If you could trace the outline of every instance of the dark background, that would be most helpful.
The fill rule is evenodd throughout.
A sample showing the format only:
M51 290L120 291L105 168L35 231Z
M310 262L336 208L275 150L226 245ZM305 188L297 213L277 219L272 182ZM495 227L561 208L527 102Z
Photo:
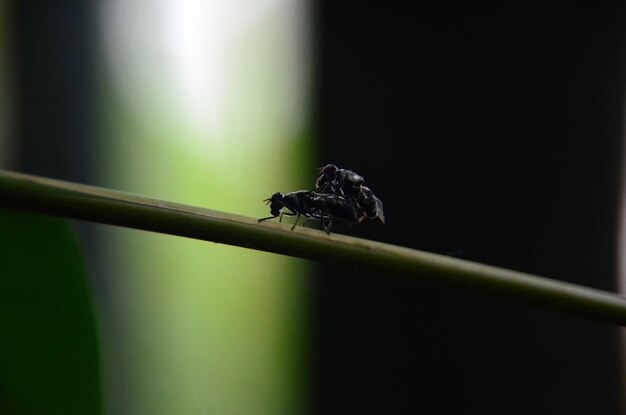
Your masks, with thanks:
M612 291L616 290L616 241L621 163L624 90L625 12L622 2L543 2L539 7L526 2L502 2L496 7L451 2L391 3L316 1L317 55L317 137L320 143L319 164L331 162L358 172L384 203L387 225L372 223L339 231L533 273ZM459 291L320 264L315 284L315 413L617 414L621 395L618 332L614 327Z
M96 41L98 22L95 4L81 0L67 0L51 2L12 0L7 8L12 24L12 49L15 59L13 73L15 79L16 123L16 170L34 174L87 183L93 182L97 134L97 108L94 103L97 90Z

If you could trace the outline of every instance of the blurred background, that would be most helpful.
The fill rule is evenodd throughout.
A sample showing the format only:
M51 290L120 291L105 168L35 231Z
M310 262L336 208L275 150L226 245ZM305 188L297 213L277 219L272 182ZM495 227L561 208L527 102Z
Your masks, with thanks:
M269 214L262 200L275 192L312 188L316 168L329 162L357 171L385 205L386 225L334 226L334 231L520 270L611 291L624 287L623 167L626 6L620 2L501 3L497 8L444 0L401 5L301 0L119 0L43 2L8 0L0 3L0 168L91 184L256 217ZM386 413L625 414L624 349L618 328L444 287L193 240L73 221L69 229L59 222L4 213L0 245L0 297L0 406L4 413L203 414ZM40 280L65 282L48 286L39 286Z

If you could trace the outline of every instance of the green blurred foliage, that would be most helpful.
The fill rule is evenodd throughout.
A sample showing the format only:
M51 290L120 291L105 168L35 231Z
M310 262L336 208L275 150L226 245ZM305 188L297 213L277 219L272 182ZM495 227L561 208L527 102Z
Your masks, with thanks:
M312 186L314 173L309 118L306 12L303 2L257 2L252 6L236 2L168 1L148 5L142 0L106 2L104 12L105 45L102 71L100 128L95 171L101 186L258 218L268 215L269 208L262 201L276 191L288 192ZM112 306L103 310L103 364L105 407L112 411L145 415L194 414L285 414L305 412L308 400L308 269L303 261L198 241L106 227L100 235L103 266L98 270L110 285Z
M94 315L77 244L71 231L65 221L51 217L4 210L0 210L0 414L100 414L101 408L98 351Z

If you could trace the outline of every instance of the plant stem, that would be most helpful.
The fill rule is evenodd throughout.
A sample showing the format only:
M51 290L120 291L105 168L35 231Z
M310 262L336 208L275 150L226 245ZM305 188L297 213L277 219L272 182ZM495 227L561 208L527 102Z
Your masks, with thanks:
M626 298L613 293L515 271L387 244L336 234L328 235L321 231L298 227L292 232L289 225L268 222L258 223L256 219L208 209L180 204L107 189L0 170L0 207L31 211L187 237L309 259L360 267L368 270L440 283L585 317L626 326Z

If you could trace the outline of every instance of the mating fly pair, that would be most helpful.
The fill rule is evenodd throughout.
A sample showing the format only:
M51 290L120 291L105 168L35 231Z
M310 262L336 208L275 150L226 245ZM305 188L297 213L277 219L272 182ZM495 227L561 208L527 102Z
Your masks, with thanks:
M317 179L313 190L302 190L285 194L277 192L264 201L270 205L271 216L259 220L259 222L278 217L282 222L282 215L297 216L292 228L293 231L301 215L306 218L304 225L311 220L320 221L325 231L329 233L334 219L350 223L359 223L367 219L379 219L383 224L385 221L382 203L369 188L363 185L364 181L363 177L352 171L339 168L333 164L329 164L319 169L320 175Z

